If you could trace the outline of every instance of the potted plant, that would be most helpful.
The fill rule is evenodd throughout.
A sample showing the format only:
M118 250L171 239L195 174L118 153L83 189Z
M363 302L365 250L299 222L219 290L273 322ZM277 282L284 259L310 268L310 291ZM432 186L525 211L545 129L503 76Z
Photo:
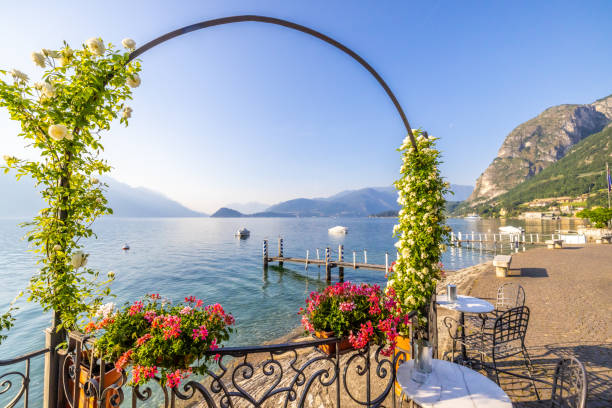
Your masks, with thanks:
M305 329L320 338L337 337L341 339L339 352L351 348L361 349L371 342L378 344L387 344L381 353L388 356L393 353L400 318L396 300L392 297L385 295L378 285L356 284L345 282L326 287L322 292L312 292L306 301L307 309L300 308L299 314L302 315L302 323ZM330 355L334 354L336 350L335 344L318 346L321 350Z
M162 299L159 294L152 294L132 303L126 303L122 309L115 311L113 305L106 305L85 327L86 332L96 335L95 346L95 355L106 361L114 361L114 371L121 372L131 365L131 376L130 385L141 385L158 375L162 386L173 388L192 373L203 374L207 372L207 363L212 359L218 360L220 355L211 356L209 351L218 349L223 341L228 340L236 319L230 314L226 313L220 304L204 306L203 301L192 296L185 298L185 302L174 304Z

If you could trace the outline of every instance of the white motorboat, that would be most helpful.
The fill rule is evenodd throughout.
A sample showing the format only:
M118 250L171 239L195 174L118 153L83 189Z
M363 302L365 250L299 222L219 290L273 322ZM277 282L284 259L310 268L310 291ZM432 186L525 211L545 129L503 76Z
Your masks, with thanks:
M469 214L464 217L464 219L469 220L478 220L482 218L479 215L475 214Z
M247 229L243 227L244 228L240 228L235 234L236 237L245 238L250 236L250 231Z
M520 234L524 233L524 229L522 227L506 226L501 226L503 227L499 227L499 231L503 234Z
M130 246L126 243L122 248L122 250L130 250Z
M336 226L329 229L328 228L328 233L331 234L347 234L348 232L348 228L343 226Z

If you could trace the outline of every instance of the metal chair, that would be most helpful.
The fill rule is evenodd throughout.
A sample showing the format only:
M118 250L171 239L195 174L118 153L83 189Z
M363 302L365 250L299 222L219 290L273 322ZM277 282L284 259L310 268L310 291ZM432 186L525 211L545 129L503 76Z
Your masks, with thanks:
M495 319L501 315L504 312L512 308L524 306L526 297L524 288L519 284L512 282L507 282L498 287L496 298L495 308L492 312L486 313L482 313L476 316L469 316L467 320L469 324L479 327L482 329L492 330Z
M586 404L588 393L588 382L585 367L580 361L573 357L558 360L556 365L552 383L541 379L524 376L516 373L500 369L497 371L516 377L526 379L550 386L552 388L549 408L586 408Z
M449 316L445 317L444 324L449 330L449 334L452 340L452 356L454 357L458 345L464 345L468 351L479 354L479 362L481 367L491 368L495 371L496 381L499 385L499 377L497 365L497 360L508 358L522 353L524 363L530 375L533 376L532 364L524 342L529 320L530 312L528 307L520 306L503 311L495 320L491 330L482 329L472 333L466 332L464 336L459 335L460 330L466 330L453 318ZM491 359L492 367L486 363L485 359ZM470 360L461 363L471 365L474 361ZM536 395L540 399L534 382L533 383Z

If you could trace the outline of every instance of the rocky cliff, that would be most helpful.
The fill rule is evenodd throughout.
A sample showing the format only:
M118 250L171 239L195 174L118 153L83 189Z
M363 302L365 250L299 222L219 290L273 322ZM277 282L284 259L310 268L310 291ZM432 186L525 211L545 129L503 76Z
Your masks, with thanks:
M612 122L612 94L591 104L581 105L561 105L549 108L538 116L518 126L507 136L498 152L497 156L489 166L477 180L475 188L467 201L472 205L491 199L505 192L541 171L549 165L564 157L571 147L585 138L600 131Z

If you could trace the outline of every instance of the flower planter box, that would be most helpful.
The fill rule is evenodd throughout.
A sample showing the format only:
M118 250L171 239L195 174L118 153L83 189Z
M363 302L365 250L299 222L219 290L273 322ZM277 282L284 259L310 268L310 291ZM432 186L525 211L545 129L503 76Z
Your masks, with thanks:
M330 343L332 344L319 345L318 349L330 356L334 356L336 353L336 343ZM343 337L339 344L339 352L347 351L348 350L352 350L353 348L349 341L348 337ZM320 339L325 339L335 337L334 333L332 332L316 331L314 336Z
M399 354L403 352L405 355L406 360L403 361L397 360L395 366L396 373L398 369L400 364L406 361L411 359L411 340L409 336L398 336L396 339L396 347L394 353L394 359ZM395 392L398 397L402 394L402 389L400 384L395 380Z
M85 385L90 378L90 367L89 364L82 362L80 368L79 383L80 385L77 390L78 396L76 408L83 408L98 407L98 400L94 397L87 397L85 394ZM107 364L104 379L104 387L105 389L114 384L120 383L122 374L116 370L112 364ZM104 407L109 408L116 406L110 402L112 397L118 393L116 390L111 390L106 394ZM68 398L72 397L74 382L69 379L68 386ZM100 382L99 368L97 365L93 370L99 374L91 376L95 381ZM71 407L68 400L65 405L66 408L70 408ZM85 360L83 355L83 360Z

